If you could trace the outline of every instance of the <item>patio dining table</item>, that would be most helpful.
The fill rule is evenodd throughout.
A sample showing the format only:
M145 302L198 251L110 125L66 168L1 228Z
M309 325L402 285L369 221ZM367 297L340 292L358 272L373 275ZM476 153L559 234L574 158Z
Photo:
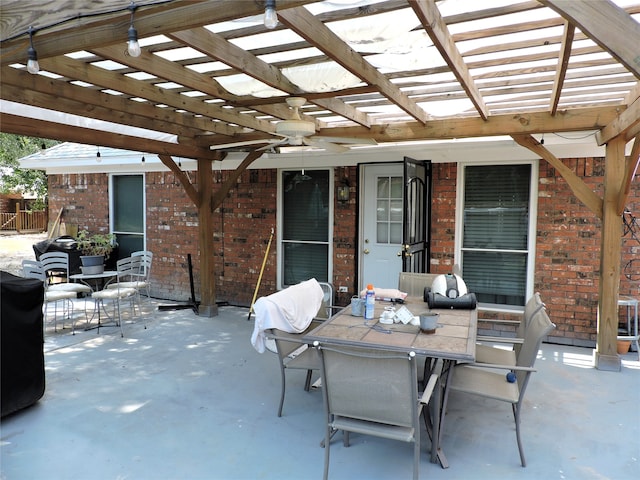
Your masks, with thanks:
M343 309L305 336L305 341L372 348L404 352L413 352L417 355L426 357L425 369L439 372L439 388L432 398L432 412L431 417L432 435L431 463L439 462L442 468L448 468L448 462L441 447L442 427L447 405L448 389L455 364L459 362L474 362L477 327L477 309L431 309L431 312L439 312L438 326L433 334L422 333L418 325L400 323L386 324L380 323L380 317L390 302L376 301L374 319L366 321L362 316L353 316L349 305ZM402 305L395 305L396 311L405 306L415 316L430 309L421 297L407 297Z

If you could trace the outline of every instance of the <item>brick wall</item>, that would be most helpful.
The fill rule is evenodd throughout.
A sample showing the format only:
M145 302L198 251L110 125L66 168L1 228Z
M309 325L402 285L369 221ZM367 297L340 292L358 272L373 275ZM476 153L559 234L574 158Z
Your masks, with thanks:
M552 336L555 342L589 346L595 345L596 329L600 236L600 221L574 197L566 183L545 161L540 163L537 225L535 290L540 292L557 327ZM251 303L272 228L274 235L257 296L269 294L276 290L276 236L277 170L248 170L242 174L236 186L214 213L214 250L206 253L214 259L216 278L216 299L232 304L247 306ZM155 253L152 274L152 296L185 302L190 296L187 255L192 254L195 290L198 299L200 281L197 212L172 172L146 173L147 215L147 247ZM65 207L64 220L90 230L106 231L108 227L108 175L49 175L49 203L52 212L57 212L61 206ZM457 166L453 164L433 164L432 245L431 272L436 273L450 272L453 266ZM351 292L356 288L357 206L357 168L336 169L336 186L345 175L350 181L350 199L348 203L335 202L334 231L334 286L346 285ZM604 158L590 159L565 159L564 163L601 195ZM623 266L640 253L640 244L629 236L622 238ZM621 275L621 294L638 295L638 284ZM635 181L628 207L638 214L640 194ZM218 170L214 175L214 188L228 177L228 172ZM346 305L348 294L337 295L336 304ZM483 312L481 318L505 318L505 316ZM190 177L197 183L197 172L189 172ZM482 322L481 329L489 326Z
M554 342L586 346L594 346L596 339L598 286L601 234L601 221L574 196L566 182L547 162L541 161L539 173L537 230L536 237L536 266L533 291L538 291L547 305L552 321L558 325L550 337ZM457 169L455 164L435 164L433 169L434 193L432 208L432 243L431 272L436 273L450 272L453 264L456 181ZM601 197L604 174L604 158L563 159L566 165ZM622 268L635 258L640 258L640 243L628 235L622 238ZM638 280L640 261L636 261L634 281L621 274L620 295L640 296ZM479 328L482 333L510 335L514 332L514 326L497 326L497 333L495 324L480 322ZM627 207L640 217L640 194L636 181L632 185L632 189ZM480 311L480 319L517 319L517 317ZM626 319L626 310L620 309L621 320Z

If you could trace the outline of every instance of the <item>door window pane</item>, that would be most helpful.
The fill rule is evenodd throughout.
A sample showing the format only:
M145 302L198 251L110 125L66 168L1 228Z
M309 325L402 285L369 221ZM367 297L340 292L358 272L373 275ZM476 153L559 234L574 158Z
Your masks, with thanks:
M530 223L530 200L531 164L524 165L470 166L465 167L463 223L462 261L463 277L470 291L475 293L479 302L502 305L524 306L526 300L527 284L527 270Z
M376 230L377 234L376 241L379 244L402 244L403 199L403 181L401 176L381 176L377 178L376 199Z

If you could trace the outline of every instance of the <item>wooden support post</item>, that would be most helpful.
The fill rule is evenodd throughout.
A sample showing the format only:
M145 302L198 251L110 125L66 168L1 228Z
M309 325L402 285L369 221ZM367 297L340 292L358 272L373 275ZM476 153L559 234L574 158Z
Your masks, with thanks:
M22 229L22 220L21 215L20 204L18 201L16 204L16 220L15 218L16 226L16 230L19 234L20 233Z
M199 231L200 261L200 271L201 299L198 311L199 316L210 317L217 316L218 310L215 298L215 276L213 256L213 217L212 198L211 193L213 188L212 167L212 161L204 158L197 161L198 169L200 201L198 207Z
M618 201L623 184L625 168L625 157L624 153L625 143L623 136L619 136L607 142L606 151L604 186L603 216L601 242L601 253L597 333L597 343L595 353L595 367L601 370L619 371L621 367L621 361L617 353L618 303L621 267L621 250L622 218L617 211Z

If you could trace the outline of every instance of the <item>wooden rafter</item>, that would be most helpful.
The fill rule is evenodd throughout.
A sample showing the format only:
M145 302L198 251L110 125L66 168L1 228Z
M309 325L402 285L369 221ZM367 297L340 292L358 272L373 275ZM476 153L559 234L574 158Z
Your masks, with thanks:
M128 104L132 101L121 97L107 94L37 75L33 75L13 69L8 69L2 77L2 87L0 91L0 98L11 101L85 117L90 115L96 119L116 123L124 123L131 126L169 133L181 136L198 136L208 131L210 121L180 114L168 109L160 109L144 103L139 104L134 112Z
M176 32L168 36L176 39L189 46L223 62L272 87L296 95L304 95L304 91L285 77L279 69L249 53L226 40L221 36L203 28ZM314 103L365 126L369 126L370 123L365 115L339 100L329 100L317 99ZM288 118L289 114L288 110L281 118Z
M168 5L152 7L148 9L141 8L136 13L135 26L140 38L240 18L264 14L264 5L260 2L248 1L226 2L223 9L220 5L212 7L211 2L195 2L191 0L180 0ZM130 20L130 12L124 13L78 24L73 24L73 28L47 30L37 33L37 51L40 59L62 55L66 53L125 42ZM10 31L3 31L3 39L18 33L26 32L31 25L39 29L43 12L38 7L39 2L34 2L30 9L22 0L2 3L3 17L24 18L22 12L29 11L33 20L14 24ZM28 46L28 36L23 36L14 40L2 43L2 54L0 66L22 61ZM310 3L316 0L278 0L278 9L282 10ZM74 17L70 10L60 9L57 19ZM88 9L85 1L77 9L84 12ZM114 32L121 32L121 36L114 35Z
M65 57L56 57L44 60L40 62L44 69L65 76L124 93L136 97L140 97L159 104L167 104L174 108L187 110L204 116L221 120L227 123L235 124L251 128L267 131L274 128L269 122L258 120L250 116L244 116L215 105L207 104L199 100L190 98L153 85L138 81L116 72L112 72ZM224 134L230 130L223 124L219 125L212 123L211 130Z
M434 2L430 0L417 0L410 3L414 11L420 20L425 30L446 62L478 112L485 121L488 117L488 112L481 95L465 63L448 30L447 26Z
M570 58L574 35L575 31L575 27L568 22L565 22L562 44L554 84L551 100L550 111L552 115L556 114L566 75Z
M604 0L596 2L586 1L581 2L561 0L540 0L541 3L551 8L578 27L602 48L623 64L640 79L640 57L638 53L638 46L640 42L640 24L634 20L629 14L609 0Z
M376 85L382 94L418 121L425 123L428 119L427 113L369 63L359 54L352 49L327 27L304 8L300 7L283 11L278 10L278 18L287 26L353 74L367 82Z
M189 158L214 160L220 158L216 153L202 148L183 145L129 135L70 125L63 126L59 123L0 112L0 122L2 126L2 131L8 133L80 143L113 147L113 148L130 149L134 144L137 150L158 154L165 154Z

